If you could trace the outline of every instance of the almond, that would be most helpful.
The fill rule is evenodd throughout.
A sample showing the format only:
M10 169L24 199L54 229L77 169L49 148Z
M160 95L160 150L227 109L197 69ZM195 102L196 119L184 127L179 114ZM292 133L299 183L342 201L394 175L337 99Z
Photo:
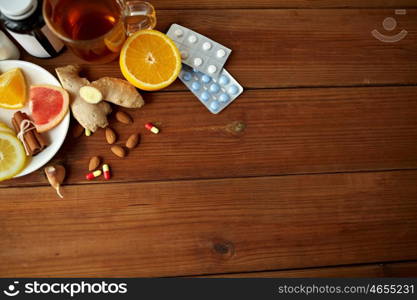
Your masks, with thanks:
M125 157L126 153L125 149L122 147L118 145L115 145L111 147L111 151L117 156L121 158Z
M99 166L101 162L101 161L100 157L96 156L93 157L92 156L89 162L89 166L88 168L90 172L96 170Z
M133 121L130 115L124 112L120 111L118 111L115 116L117 120L118 121L124 124L129 124L133 123Z
M108 126L105 130L105 136L106 140L108 143L109 144L114 144L116 142L117 138L117 136L114 130L109 127Z
M78 138L79 137L83 134L84 130L84 129L78 122L73 126L72 131L72 135L74 138Z
M126 147L130 149L132 149L136 147L139 141L139 134L134 134L130 135L130 136L126 142Z

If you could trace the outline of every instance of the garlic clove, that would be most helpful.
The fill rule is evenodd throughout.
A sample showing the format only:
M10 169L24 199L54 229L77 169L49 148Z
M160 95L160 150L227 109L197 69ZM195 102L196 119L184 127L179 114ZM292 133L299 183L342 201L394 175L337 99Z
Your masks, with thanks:
M64 180L66 172L64 167L60 165L51 165L44 168L44 171L50 184L56 191L59 197L63 198L63 196L60 191L60 187L62 183Z

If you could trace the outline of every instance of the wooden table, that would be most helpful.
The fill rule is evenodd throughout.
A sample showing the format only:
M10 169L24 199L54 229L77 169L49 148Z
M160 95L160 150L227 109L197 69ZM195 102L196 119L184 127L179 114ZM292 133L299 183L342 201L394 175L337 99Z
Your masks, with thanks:
M113 125L123 141L135 129L143 134L141 145L123 160L111 155L101 130L90 137L75 139L70 136L53 162L64 164L68 171L63 200L58 199L40 170L21 179L2 182L0 192L0 276L101 276L257 276L417 276L417 2L413 0L319 0L246 0L154 1L158 12L158 29L165 32L173 21L192 28L234 49L226 67L246 89L244 94L220 115L211 115L179 81L163 91L143 94L147 103L143 109L128 111L135 118L134 126ZM99 179L88 183L84 178L89 159L93 155L101 155L112 167L113 179L109 182ZM121 76L117 62L104 65L82 65L90 80L105 76ZM23 57L52 71L55 67L80 62L67 50L58 58L47 60ZM392 36L403 29L408 31L406 38L395 43L384 43L370 35L373 28ZM393 16L399 23L392 33L383 30L382 20ZM142 128L149 121L159 123L162 133L154 136ZM406 15L395 15L395 8L406 8Z

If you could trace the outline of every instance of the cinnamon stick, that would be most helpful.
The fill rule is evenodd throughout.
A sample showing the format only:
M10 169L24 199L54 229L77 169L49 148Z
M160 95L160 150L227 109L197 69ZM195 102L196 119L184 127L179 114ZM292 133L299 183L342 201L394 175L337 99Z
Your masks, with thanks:
M48 145L48 143L44 135L43 135L35 130L33 130L33 132L37 141L39 144L41 149L39 150L41 151L45 149ZM30 119L28 115L25 113L23 113L25 119Z
M29 155L32 156L37 154L47 147L47 142L44 137L40 134L34 129L29 131L25 133L23 137L26 144ZM16 132L19 133L20 131L20 124L21 124L23 120L29 120L29 118L26 114L19 111L14 114L14 115L12 119L12 123L14 127Z

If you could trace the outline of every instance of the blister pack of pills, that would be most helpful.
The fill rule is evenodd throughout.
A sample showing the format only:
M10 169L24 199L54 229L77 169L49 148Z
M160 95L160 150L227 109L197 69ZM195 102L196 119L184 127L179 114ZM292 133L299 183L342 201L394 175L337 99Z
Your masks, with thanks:
M220 73L218 78L215 78L201 72L183 64L182 70L179 77L182 82L187 86L207 109L214 114L218 114L220 112L235 100L243 91L243 87L223 68Z
M228 58L232 50L200 34L178 24L172 24L167 34L176 44L180 51L183 63L203 73L215 78L219 77L224 65Z

